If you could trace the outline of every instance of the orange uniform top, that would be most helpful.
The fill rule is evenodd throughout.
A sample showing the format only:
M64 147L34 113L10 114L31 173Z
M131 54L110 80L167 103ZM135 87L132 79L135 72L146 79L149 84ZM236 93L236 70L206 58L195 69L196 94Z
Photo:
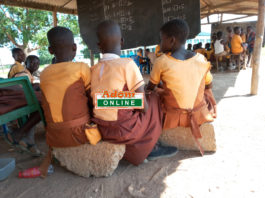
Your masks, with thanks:
M156 57L158 57L162 55L163 53L162 51L161 53L160 45L157 45L155 49L155 53Z
M150 77L150 81L154 84L159 84L160 80L164 83L166 87L170 90L181 108L188 109L193 108L197 95L200 84L204 80L206 85L211 84L213 77L209 71L211 66L209 62L207 62L206 58L200 54L198 54L191 58L183 61L182 60L178 60L168 55L164 54L156 60L152 71Z
M133 60L128 58L119 58L118 56L111 60L102 60L91 68L91 96L93 97L93 101L95 104L95 94L104 92L102 91L107 91L111 92L116 90L118 91L122 91L126 85L129 91L134 91L144 84L143 78L137 66ZM118 109L94 109L94 116L99 119L107 121L116 121L118 117Z
M210 51L206 50L206 52L205 52L207 56L207 59L209 62L214 51L213 49L209 50Z
M51 146L62 147L75 146L86 142L86 127L90 122L90 116L89 112L87 91L90 87L91 77L91 72L89 67L86 63L64 62L50 65L41 72L40 79L40 87L42 91L43 98L42 99L42 105L47 125L46 133L47 143ZM99 139L100 135L97 133L95 137L87 136L89 142L95 144Z
M205 55L206 53L206 49L202 48L200 49L196 49L195 52L197 53L201 53L199 54Z
M238 54L243 52L243 48L242 46L243 42L241 36L236 34L234 34L234 35L231 42L231 50L233 54Z
M141 54L138 50L137 55L139 58L139 63L142 64L144 62L142 52Z
M28 77L30 82L33 83L33 77L29 71L20 63L16 61L14 65L12 65L8 74L8 78L18 77L22 76L26 76Z
M142 57L143 57L142 53L138 52L137 51L137 56Z
M245 34L241 35L241 36L243 43L246 43L246 34Z
M50 108L51 116L52 120L48 120L48 122L64 122L66 117L71 117L70 120L76 116L88 113L87 101L87 97L84 95L80 95L80 90L84 92L90 88L90 82L91 78L90 69L88 65L84 63L63 62L63 63L54 64L50 65L43 70L40 76L40 87L48 103ZM64 115L64 113L68 112L71 111L71 115ZM74 96L75 100L70 101ZM76 97L80 96L80 98Z

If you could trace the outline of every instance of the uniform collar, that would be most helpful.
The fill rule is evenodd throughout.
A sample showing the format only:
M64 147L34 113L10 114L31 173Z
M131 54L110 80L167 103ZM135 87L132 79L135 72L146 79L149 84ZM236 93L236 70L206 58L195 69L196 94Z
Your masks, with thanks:
M120 57L119 55L112 53L104 53L102 59L99 61L107 61L117 59L121 58Z

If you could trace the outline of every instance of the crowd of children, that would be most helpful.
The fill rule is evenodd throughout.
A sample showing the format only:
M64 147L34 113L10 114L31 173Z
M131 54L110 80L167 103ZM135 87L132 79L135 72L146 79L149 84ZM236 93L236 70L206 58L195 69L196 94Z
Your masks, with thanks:
M203 155L203 151L198 140L201 136L199 126L206 122L211 122L216 116L216 103L211 89L212 85L211 65L204 56L200 54L205 52L199 44L197 50L199 54L183 48L189 33L189 27L184 20L175 19L164 24L160 29L161 42L154 55L146 49L145 53L153 64L149 84L145 85L143 77L134 61L129 58L120 58L123 41L119 25L112 21L105 21L99 24L97 29L98 45L103 56L98 63L90 68L86 63L73 62L77 49L71 30L64 27L53 27L47 34L49 45L49 51L54 57L53 63L45 68L40 75L40 88L42 92L41 104L43 109L46 121L46 139L49 147L71 147L88 143L95 144L102 139L109 142L126 145L125 159L136 166L146 160L153 160L163 157L168 157L176 155L178 148L162 145L158 141L163 129L175 128L179 126L191 127L192 133ZM128 91L144 94L144 109L96 109L95 94L104 91ZM16 63L10 68L9 77L14 77L19 73L24 72L30 79L38 67L38 58L34 56L27 57L26 62L25 56L21 50L17 49L13 53ZM45 175L51 158L51 149L41 167L42 174ZM21 65L24 60L27 67ZM96 126L98 130L90 130Z
M243 28L237 26L232 29L229 25L226 29L227 33L227 38L223 38L223 31L218 31L217 33L213 33L211 43L206 43L204 49L202 46L202 42L194 45L188 44L187 50L192 51L199 53L203 55L210 61L214 63L216 59L227 62L227 68L231 70L235 69L237 64L241 64L241 68L246 69L246 66L251 67L250 64L252 54L254 46L255 38L255 33L252 26L248 26L245 34ZM240 56L241 63L236 63L236 61L232 59L233 55L236 55ZM247 61L244 60L247 58Z

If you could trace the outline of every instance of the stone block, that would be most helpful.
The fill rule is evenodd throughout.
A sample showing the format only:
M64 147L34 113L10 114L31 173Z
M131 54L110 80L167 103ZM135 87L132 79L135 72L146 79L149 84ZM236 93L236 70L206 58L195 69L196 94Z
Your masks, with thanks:
M125 152L125 145L113 144L101 141L96 145L85 144L80 146L75 147L63 148L53 148L53 155L60 161L61 165L65 167L70 171L78 175L85 177L95 176L96 177L109 176L113 174L123 156Z
M177 146L180 150L188 150L199 151L199 150L193 136L192 135L190 128L180 127L172 129L166 130L165 129L162 133L160 137L160 141L164 144L173 146ZM215 133L213 125L210 123L206 123L200 126L200 130L202 135L202 138L198 140L201 144L204 151L208 151L212 152L216 151L216 144Z

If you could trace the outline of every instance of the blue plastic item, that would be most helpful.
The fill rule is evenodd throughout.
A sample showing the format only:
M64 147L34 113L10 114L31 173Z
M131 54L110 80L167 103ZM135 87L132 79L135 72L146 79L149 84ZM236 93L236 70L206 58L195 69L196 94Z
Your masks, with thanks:
M0 181L3 181L4 180L14 171L15 167L15 158L4 158L0 159Z
M3 129L3 132L6 136L8 133L8 128L6 124L4 124L2 125Z

